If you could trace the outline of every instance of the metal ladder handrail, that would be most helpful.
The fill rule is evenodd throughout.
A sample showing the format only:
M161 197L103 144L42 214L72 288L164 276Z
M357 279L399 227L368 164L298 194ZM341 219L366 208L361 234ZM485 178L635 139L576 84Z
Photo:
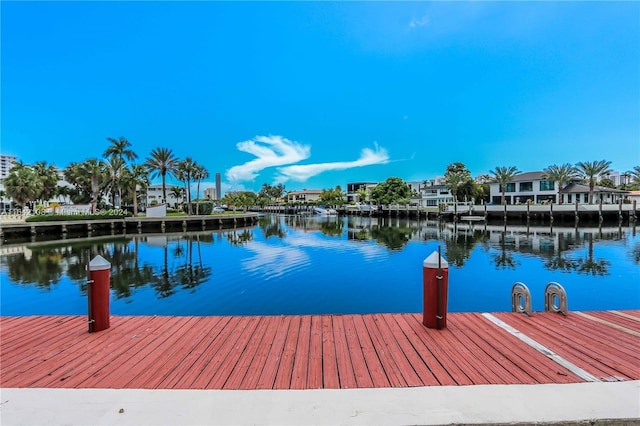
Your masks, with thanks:
M565 316L567 315L568 309L567 295L565 290L559 283L555 282L549 282L545 288L545 311L549 312L553 312L560 313ZM557 299L558 303L555 303Z
M528 288L524 283L520 282L516 282L512 287L512 312L523 313L528 316L531 315L532 309L531 294Z

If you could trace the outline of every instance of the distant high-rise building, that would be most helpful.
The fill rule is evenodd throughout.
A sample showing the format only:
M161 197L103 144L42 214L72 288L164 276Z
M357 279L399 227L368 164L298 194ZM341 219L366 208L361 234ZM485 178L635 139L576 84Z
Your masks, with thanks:
M0 179L5 179L8 175L10 170L13 166L13 163L17 161L17 157L13 156L0 154Z
M221 199L222 198L221 185L221 175L220 173L216 173L215 180L216 189L216 193L217 199Z

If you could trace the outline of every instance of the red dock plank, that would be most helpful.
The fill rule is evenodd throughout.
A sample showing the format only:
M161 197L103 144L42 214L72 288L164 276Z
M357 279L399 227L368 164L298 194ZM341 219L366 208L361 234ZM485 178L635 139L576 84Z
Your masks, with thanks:
M78 316L0 317L0 386L5 387L42 387L176 389L289 389L333 388L520 383L576 383L584 380L479 314L448 314L449 328L442 330L425 329L418 314L329 315L253 317L112 317L110 329L91 334L87 332L86 318ZM494 315L571 362L603 380L640 380L640 338L633 333L640 328L640 311L588 312L586 317L575 313L565 317L541 313L528 318L519 314L501 313Z

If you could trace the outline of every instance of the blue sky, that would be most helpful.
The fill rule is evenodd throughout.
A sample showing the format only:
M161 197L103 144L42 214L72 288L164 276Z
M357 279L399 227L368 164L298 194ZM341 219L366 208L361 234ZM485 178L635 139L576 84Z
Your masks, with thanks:
M524 171L540 170L552 164L607 159L615 170L625 171L640 163L640 3L636 2L316 2L1 2L1 153L16 155L27 163L44 160L63 168L70 162L100 156L108 144L106 137L126 137L143 161L154 147L170 147L180 159L189 156L205 166L211 174L222 172L225 189L259 189L263 183L284 183L287 189L322 189L359 181L381 181L392 175L413 181L441 176L449 162L463 161L475 176L499 166L515 166Z

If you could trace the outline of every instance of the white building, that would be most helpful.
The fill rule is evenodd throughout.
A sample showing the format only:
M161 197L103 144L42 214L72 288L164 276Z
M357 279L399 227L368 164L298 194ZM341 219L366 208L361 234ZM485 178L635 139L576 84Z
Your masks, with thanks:
M8 175L10 170L13 166L15 161L16 163L17 161L17 157L8 155L0 154L0 179L5 179Z
M558 190L557 184L544 178L544 172L543 171L521 173L515 176L510 183L505 186L505 204L522 204L526 203L530 200L535 203L539 203L551 201L556 202ZM502 204L502 187L497 183L494 182L490 184L490 200L492 204L498 205Z
M353 183L347 183L347 203L356 202L365 202L369 199L361 199L357 192L363 189L369 192L379 184L376 182L357 182Z
M517 175L505 186L505 204L524 204L528 202L538 203L549 202L558 203L558 183L547 180L544 176L544 172L537 171L522 173ZM578 179L562 188L562 203L572 203L576 202L585 204L589 202L589 187L580 183ZM596 186L594 189L594 203L599 203L601 198L603 203L616 203L620 198L624 198L627 192L614 189ZM502 194L500 185L494 182L490 184L490 199L492 204L501 205Z
M148 206L152 205L161 204L163 199L162 188L161 183L156 185L150 185L147 189L146 193L141 194L141 205ZM166 203L170 206L174 207L180 202L186 201L186 199L178 199L174 196L173 189L179 186L173 185L166 185Z
M305 190L299 191L292 191L288 193L286 197L288 203L304 203L315 202L319 200L321 195L323 191L321 190Z

